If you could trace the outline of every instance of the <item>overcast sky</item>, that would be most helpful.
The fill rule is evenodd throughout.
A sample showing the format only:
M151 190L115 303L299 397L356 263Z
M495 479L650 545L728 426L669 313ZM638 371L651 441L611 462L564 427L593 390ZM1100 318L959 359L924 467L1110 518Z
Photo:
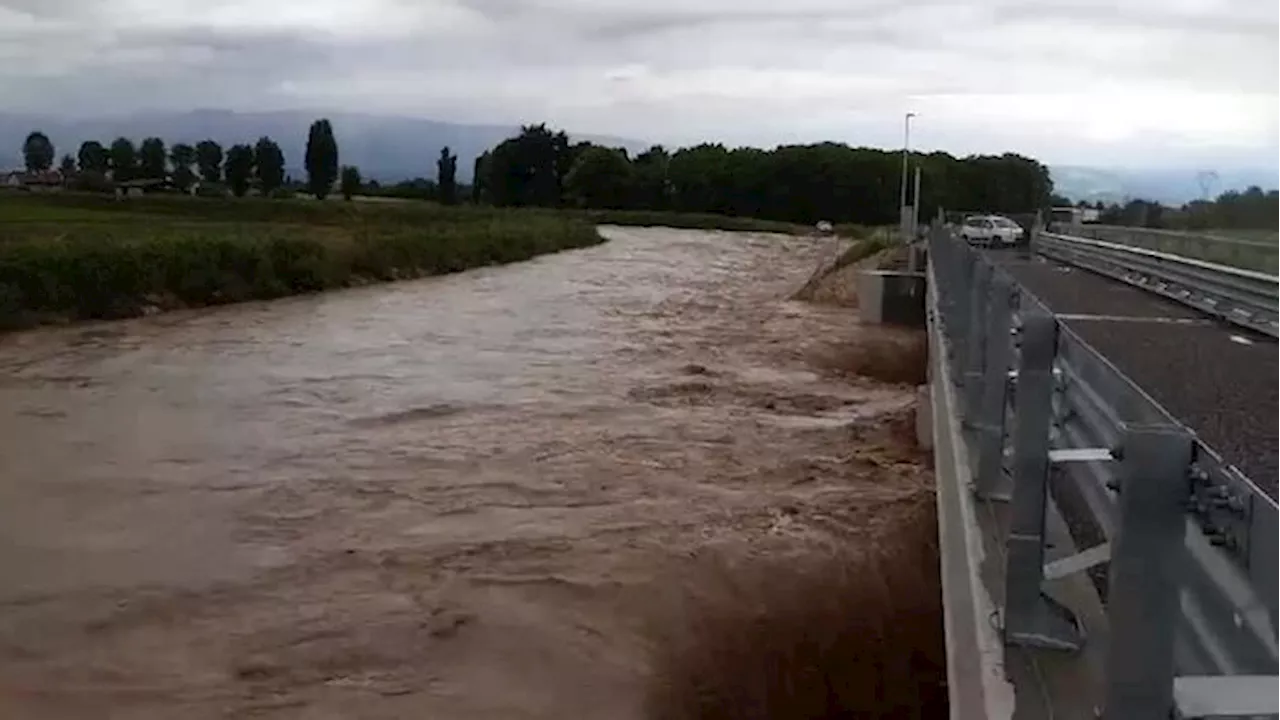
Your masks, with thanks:
M573 131L681 144L707 139L757 145L831 139L876 146L902 147L903 112L915 111L912 146L960 153L1018 150L1053 163L1146 166L1182 163L1276 165L1278 151L1278 22L1276 0L973 0L185 0L0 0L0 110L75 115L198 108L352 110L498 124L544 120Z

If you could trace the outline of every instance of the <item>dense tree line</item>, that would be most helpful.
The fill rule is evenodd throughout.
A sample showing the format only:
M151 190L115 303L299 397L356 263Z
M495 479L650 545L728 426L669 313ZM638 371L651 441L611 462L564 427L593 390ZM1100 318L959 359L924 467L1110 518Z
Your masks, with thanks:
M771 150L704 144L671 152L657 145L631 159L624 150L571 142L565 133L534 124L476 159L474 199L498 205L567 206L713 213L809 223L819 219L870 224L896 223L902 158L900 152L851 147L836 143L784 146ZM978 209L1010 213L1027 212L1048 206L1052 186L1046 166L1032 159L1014 154L957 158L941 153L913 154L909 162L922 170L921 215L929 218L939 207L961 210Z
M631 158L626 151L571 141L565 132L533 124L476 159L473 186L465 191L457 183L457 156L444 147L437 161L434 182L420 177L385 188L364 184L357 169L343 170L330 121L321 118L310 126L304 159L307 191L323 199L337 186L344 198L361 191L454 203L463 198L501 206L571 207L712 213L809 223L819 219L870 224L896 222L902 156L897 152L826 143L763 150L707 144L671 151L657 145ZM138 144L119 137L108 146L92 140L81 145L75 162L78 171L118 181L167 179L184 191L198 181L243 195L252 188L269 195L285 187L283 152L273 140L263 137L255 144L224 148L213 140L167 148L160 138L145 138ZM1046 167L1031 159L1013 154L956 158L944 153L913 154L909 161L922 169L921 216L930 217L938 207L1024 213L1047 205L1051 186ZM23 146L29 169L46 169L57 155L48 138L36 131Z
M1242 192L1235 190L1224 192L1212 201L1196 201L1184 205L1175 211L1166 213L1166 226L1189 229L1204 229L1208 228L1277 230L1277 218L1280 213L1280 192L1274 189L1266 192L1256 186L1252 186Z

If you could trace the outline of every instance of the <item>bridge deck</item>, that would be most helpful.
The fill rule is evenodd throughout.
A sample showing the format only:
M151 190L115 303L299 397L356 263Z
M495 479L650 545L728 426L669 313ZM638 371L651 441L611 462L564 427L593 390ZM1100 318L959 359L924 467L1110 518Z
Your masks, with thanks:
M1061 317L1076 332L1161 405L1272 497L1276 499L1278 434L1276 369L1279 357L1275 340L1209 320L1188 308L1117 281L1020 252L988 251L988 257L1001 264L1019 283Z

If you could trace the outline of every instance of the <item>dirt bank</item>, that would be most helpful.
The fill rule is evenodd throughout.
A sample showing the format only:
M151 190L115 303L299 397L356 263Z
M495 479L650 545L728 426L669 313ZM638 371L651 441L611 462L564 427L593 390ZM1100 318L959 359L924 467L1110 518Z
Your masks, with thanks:
M786 300L805 282L825 250L815 239L614 228L609 243L512 266L304 298L13 335L0 348L0 575L0 716L25 718L638 718L648 691L654 621L675 571L700 558L775 555L772 549L874 545L929 494L930 471L909 441L912 386L885 384L850 373L839 357L878 331L859 327L847 309Z

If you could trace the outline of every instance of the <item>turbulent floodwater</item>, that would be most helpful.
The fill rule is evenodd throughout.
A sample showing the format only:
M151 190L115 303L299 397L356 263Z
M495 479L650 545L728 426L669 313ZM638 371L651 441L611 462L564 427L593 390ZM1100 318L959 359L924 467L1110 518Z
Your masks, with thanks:
M874 525L888 507L927 483L927 471L894 438L912 391L850 378L831 349L860 336L850 310L786 301L831 249L817 240L672 230L606 229L608 244L516 265L303 298L0 337L0 717L177 718L252 716L315 718L489 718L636 717L644 666L639 624L664 564L704 546L788 533L837 533Z

